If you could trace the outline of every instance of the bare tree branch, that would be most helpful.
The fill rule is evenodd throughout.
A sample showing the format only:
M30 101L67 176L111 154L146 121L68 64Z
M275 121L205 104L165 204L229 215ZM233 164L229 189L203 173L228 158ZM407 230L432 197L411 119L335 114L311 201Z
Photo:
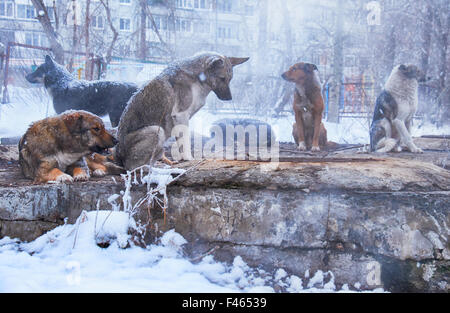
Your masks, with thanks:
M46 7L43 2L43 0L31 0L37 12L37 18L41 25L50 43L50 47L53 53L56 61L61 64L64 64L64 51L63 47L58 38L58 35L53 27L49 18L48 13Z
M113 34L113 37L107 50L106 58L106 62L108 65L111 61L112 57L112 52L114 48L116 42L119 35L118 31L116 29L113 24L111 14L111 10L109 4L109 0L100 0L100 1L105 9L107 17L108 24Z

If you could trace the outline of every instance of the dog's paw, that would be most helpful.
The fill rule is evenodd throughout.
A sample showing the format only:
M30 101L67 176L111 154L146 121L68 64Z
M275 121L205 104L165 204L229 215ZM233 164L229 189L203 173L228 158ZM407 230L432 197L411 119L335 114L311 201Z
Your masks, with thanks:
M304 143L303 141L299 143L297 149L300 151L306 151L306 146L305 141Z
M414 146L411 150L412 153L418 153L420 154L425 152L420 148L416 147L415 147Z
M97 169L93 171L93 176L98 177L104 177L106 174L107 173L103 170L101 169Z
M63 175L59 175L56 179L55 182L58 183L72 183L74 182L74 178L71 176L67 174L61 174Z
M83 171L73 176L74 181L88 181L89 179L89 175L85 172Z
M191 154L184 154L182 158L183 161L192 161L194 159Z
M312 146L311 151L314 152L320 152L321 151L319 146Z

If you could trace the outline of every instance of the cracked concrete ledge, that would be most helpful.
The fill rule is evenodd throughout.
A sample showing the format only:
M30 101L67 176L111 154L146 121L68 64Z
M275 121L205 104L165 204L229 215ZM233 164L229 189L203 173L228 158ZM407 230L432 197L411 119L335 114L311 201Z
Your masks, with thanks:
M238 253L251 265L269 267L282 267L303 278L308 268L312 273L317 269L333 271L336 284L359 284L364 290L381 287L391 291L433 291L448 292L450 288L450 244L448 239L450 220L450 172L429 163L390 158L374 158L358 161L359 156L346 162L328 159L321 162L283 162L279 164L230 161L207 161L168 188L169 207L165 225L161 210L157 208L150 210L153 229L167 229L174 228L190 242L187 252L199 256L217 245L221 247L214 252L217 258L228 260ZM110 195L117 194L124 188L120 179L105 178L71 185L31 185L25 181L13 187L0 187L0 237L13 234L24 240L32 240L48 229L60 224L67 217L69 223L74 222L82 210L95 210L98 200L101 209L111 209L107 200ZM132 196L135 200L145 195L145 187L133 187ZM143 208L138 215L141 220L148 221L148 208ZM193 162L178 165L188 169Z
M263 265L269 267L282 267L302 277L307 269L332 270L338 283L360 283L362 288L372 289L380 286L395 291L448 291L450 287L450 245L448 241L450 192L441 192L429 195L424 194L413 196L409 193L401 194L381 193L368 195L337 190L307 193L289 190L271 190L211 189L172 187L169 194L169 224L194 244L193 250L200 254L217 245L221 246L217 254L226 260L238 253L253 265ZM423 271L433 264L436 269L427 281L423 279Z

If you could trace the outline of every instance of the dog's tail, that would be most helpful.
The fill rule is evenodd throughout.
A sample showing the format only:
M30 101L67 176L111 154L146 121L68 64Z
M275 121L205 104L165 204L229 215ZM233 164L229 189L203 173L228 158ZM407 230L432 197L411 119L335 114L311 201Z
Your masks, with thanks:
M337 149L340 145L338 143L331 141L327 141L325 145L326 150L332 150Z
M374 121L371 126L369 135L370 139L370 150L371 152L375 152L380 141L384 138L386 138L386 130L380 125L380 121L378 120L379 121Z
M23 174L26 178L33 178L34 176L34 172L32 166L30 166L29 162L33 161L32 160L27 149L24 146L26 142L26 133L20 140L18 145L19 151L19 163L21 170Z

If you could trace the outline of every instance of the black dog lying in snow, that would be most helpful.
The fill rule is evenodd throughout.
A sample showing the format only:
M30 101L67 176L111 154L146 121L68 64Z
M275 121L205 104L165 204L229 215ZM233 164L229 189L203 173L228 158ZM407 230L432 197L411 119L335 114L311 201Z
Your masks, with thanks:
M26 75L26 79L31 83L43 83L53 100L54 109L58 114L70 109L75 110L84 110L100 116L109 115L110 120L113 127L118 125L121 115L126 106L128 101L138 88L136 84L131 83L107 81L93 81L77 80L62 66L53 61L51 57L47 55L45 58L45 63L41 64L33 73Z

